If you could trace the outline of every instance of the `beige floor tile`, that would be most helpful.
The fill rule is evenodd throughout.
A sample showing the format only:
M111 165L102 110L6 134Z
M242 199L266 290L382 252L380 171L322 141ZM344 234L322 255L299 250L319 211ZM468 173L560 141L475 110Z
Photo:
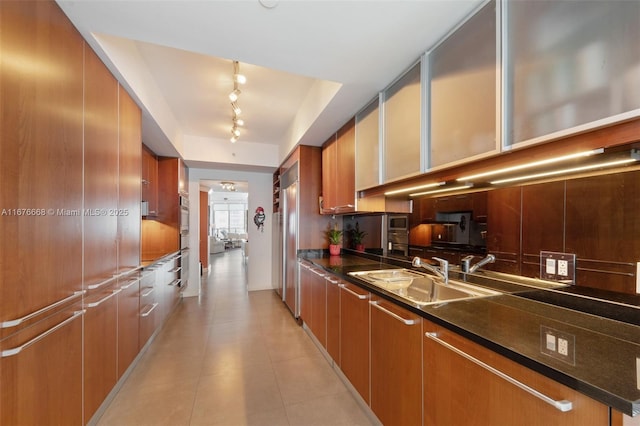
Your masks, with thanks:
M274 368L282 396L285 405L345 392L345 386L322 356L318 356L302 357L273 363Z
M204 426L208 425L237 426L253 425L260 426L355 425L368 424L366 416L306 333L298 324L273 290L247 292L245 270L240 261L240 251L229 251L212 258L214 272L202 282L202 295L183 300L143 355L99 421L98 426Z
M250 415L254 415L264 412L283 409L284 407L274 372L270 366L256 365L242 369L231 369L220 373L202 377L199 383L193 411L192 420L193 424L202 424L207 421L213 424L221 424L226 419L248 419Z
M348 391L289 405L286 406L287 415L291 426L368 426L375 424L367 417Z

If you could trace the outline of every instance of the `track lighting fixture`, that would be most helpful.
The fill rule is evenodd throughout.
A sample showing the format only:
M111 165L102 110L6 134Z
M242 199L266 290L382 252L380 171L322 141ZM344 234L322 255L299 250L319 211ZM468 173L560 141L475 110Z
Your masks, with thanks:
M231 130L232 136L230 140L233 144L237 141L240 135L240 131L238 127L244 125L244 120L237 117L243 112L237 103L241 92L238 87L239 84L246 84L246 77L240 73L238 61L233 61L233 90L230 92L229 97L233 113L232 120L233 125Z

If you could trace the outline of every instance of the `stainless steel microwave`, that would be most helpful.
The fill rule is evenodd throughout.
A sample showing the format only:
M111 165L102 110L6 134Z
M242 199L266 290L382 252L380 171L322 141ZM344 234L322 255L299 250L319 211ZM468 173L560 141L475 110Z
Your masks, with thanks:
M388 215L387 230L390 231L401 231L408 230L408 220L409 220L407 215Z

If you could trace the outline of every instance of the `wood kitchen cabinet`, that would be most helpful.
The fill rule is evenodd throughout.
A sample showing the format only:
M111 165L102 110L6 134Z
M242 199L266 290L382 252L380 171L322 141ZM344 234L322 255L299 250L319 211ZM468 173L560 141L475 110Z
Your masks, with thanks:
M340 314L340 289L339 285L342 281L332 274L325 275L326 283L326 348L327 352L337 365L340 365L340 325L341 321Z
M423 120L421 74L421 61L410 69L387 89L383 93L384 151L384 183L390 182L418 174L422 171L422 158L424 151L421 139Z
M380 119L379 96L366 107L356 115L355 165L355 186L356 190L362 190L380 185L380 142L379 127Z
M327 288L325 277L323 272L319 270L312 270L313 273L311 291L312 289L312 306L311 310L312 324L312 331L322 346L326 349L327 339L326 341L327 333L327 305L326 297L327 293L326 286Z
M142 177L141 182L142 187L141 191L142 197L142 201L146 202L148 207L148 216L152 217L157 216L158 212L159 191L158 186L158 159L155 154L150 149L143 145L142 149L141 166Z
M446 38L429 54L430 66L430 166L435 167L456 162L466 161L493 152L498 152L499 144L496 139L497 83L497 73L500 67L496 46L496 33L499 35L495 1L490 1Z
M39 72L10 64L8 58L0 63L0 110L2 114L0 128L1 151L0 156L0 205L4 212L0 221L0 322L16 320L72 296L82 288L83 104L83 39L54 2L34 1L1 1L0 6L0 53L14 52L23 64L39 64ZM16 328L4 326L2 332L4 337ZM61 78L53 78L61 69L64 74Z
M83 312L80 302L65 306L52 315L0 341L0 349L3 355L0 359L0 381L2 388L0 395L0 425L83 425L82 398L83 393L82 348Z
M136 271L124 277L118 279L118 287L122 290L118 295L118 318L117 322L118 326L117 336L118 336L117 346L118 350L117 355L117 378L120 379L129 367L139 352L139 311L140 289L140 272Z
M371 408L381 422L386 425L422 425L422 317L374 295L370 301L371 309Z
M158 308L160 304L156 287L156 270L152 268L143 270L139 286L139 350L142 350L159 325Z
M141 214L140 210L141 192L141 159L142 155L141 134L141 111L126 91L119 85L119 149L117 222L118 234L118 274L137 268L140 264L141 248Z
M326 348L326 331L327 327L326 320L326 285L324 276L324 272L314 267L306 262L300 263L300 289L301 311L300 316L314 336L322 346Z
M118 380L117 364L118 354L118 293L122 291L117 285L117 280L113 280L103 286L90 290L86 295L83 306L85 310L83 343L84 347L83 367L84 415L87 420L91 419Z
M117 233L118 219L117 210L119 202L118 193L119 140L118 83L93 51L88 50L85 55L85 84L84 165L84 231L83 235L84 243L84 288L89 288L115 275L118 270L118 248Z
M423 343L424 425L429 426L472 424L497 426L504 425L595 425L609 425L609 407L602 404L574 390L543 376L426 320L424 324L425 337ZM556 401L568 401L572 403L572 410L564 412L540 398L522 389L520 385L524 385Z
M340 286L340 368L363 399L368 403L370 402L370 384L369 373L370 369L369 304L370 294L362 289L344 281Z
M356 208L355 191L355 118L346 123L323 147L322 156L322 171L323 213L333 214L354 212Z

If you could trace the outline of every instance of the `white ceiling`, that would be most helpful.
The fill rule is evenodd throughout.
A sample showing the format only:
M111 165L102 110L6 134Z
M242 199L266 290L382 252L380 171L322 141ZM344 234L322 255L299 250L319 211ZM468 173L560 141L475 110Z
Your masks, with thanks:
M56 0L92 47L136 100L143 110L143 141L160 155L182 155L188 165L204 166L198 154L187 146L194 137L214 143L217 150L237 150L244 143L246 152L256 152L254 143L267 144L275 149L280 162L299 143L318 146L413 63L477 6L482 0L429 0L397 1L388 0L318 1L237 0L233 1L155 0ZM240 61L241 72L249 78L238 101L246 124L239 141L234 145L229 142L232 113L227 96L232 89L232 60ZM231 169L260 166L273 169L278 162L232 153L235 163L226 166Z

